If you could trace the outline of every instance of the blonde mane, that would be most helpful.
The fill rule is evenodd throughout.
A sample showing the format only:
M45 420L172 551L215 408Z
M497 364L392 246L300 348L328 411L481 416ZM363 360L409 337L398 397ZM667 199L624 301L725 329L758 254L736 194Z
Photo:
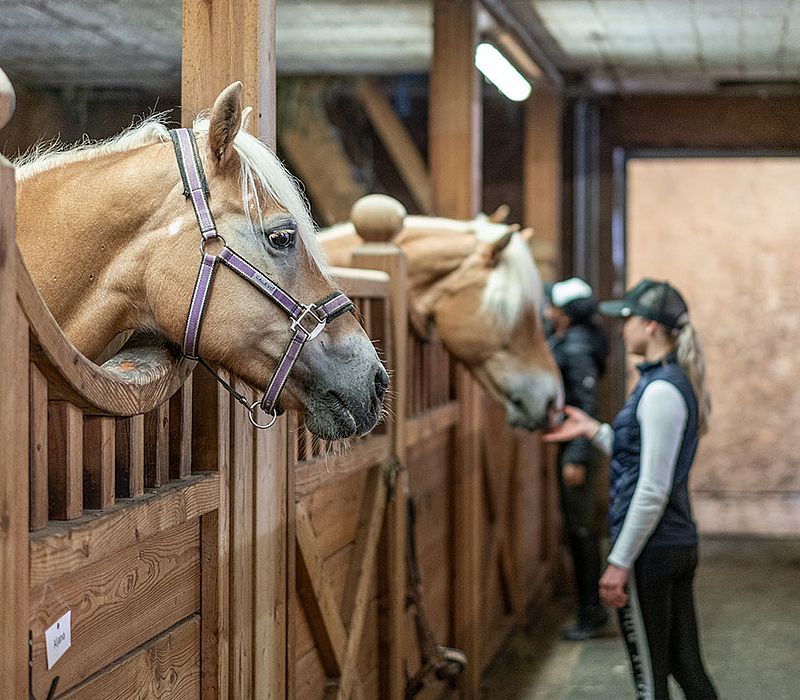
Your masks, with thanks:
M542 307L544 295L542 281L529 247L525 240L519 235L514 235L502 254L501 262L491 272L482 296L482 307L494 316L508 329L514 326L525 309L531 308L538 312ZM476 220L474 224L474 231L478 240L487 242L496 240L508 231L508 225Z
M86 138L80 143L76 145L65 144L58 139L48 142L38 142L14 161L17 181L27 179L47 170L112 154L125 152L161 141L169 140L168 128L164 123L165 114L156 114L132 125L114 137L101 141L93 141Z
M309 207L298 180L288 172L276 155L263 142L241 129L234 140L234 148L240 159L240 179L243 208L250 223L254 224L248 203L252 203L259 216L258 224L261 225L262 204L259 198L259 192L265 193L290 213L297 223L299 232L309 253L323 270L326 265L324 253L316 237L316 230ZM109 139L97 142L86 140L75 146L68 146L58 141L38 144L15 160L17 181L22 181L47 170L112 154L126 152L155 143L169 140L169 128L164 122L165 114L158 114L147 118ZM209 121L207 115L200 115L193 124L193 130L198 136L207 137Z

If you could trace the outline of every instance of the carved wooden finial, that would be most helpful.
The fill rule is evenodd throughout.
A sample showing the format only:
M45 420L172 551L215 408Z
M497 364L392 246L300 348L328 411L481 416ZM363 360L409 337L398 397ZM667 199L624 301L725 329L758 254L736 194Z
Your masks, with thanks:
M350 219L359 235L367 242L388 242L402 229L407 212L404 206L394 198L380 194L373 194L362 197L353 204L350 214Z
M5 73L0 68L0 130L7 124L14 112L16 102L15 93L12 85Z

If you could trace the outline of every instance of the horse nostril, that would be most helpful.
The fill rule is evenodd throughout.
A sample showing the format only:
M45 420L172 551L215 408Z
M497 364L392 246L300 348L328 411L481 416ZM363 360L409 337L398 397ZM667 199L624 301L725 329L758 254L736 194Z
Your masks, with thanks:
M379 400L383 399L389 385L389 378L388 374L384 368L381 365L376 372L374 382L375 380L375 386L376 394Z

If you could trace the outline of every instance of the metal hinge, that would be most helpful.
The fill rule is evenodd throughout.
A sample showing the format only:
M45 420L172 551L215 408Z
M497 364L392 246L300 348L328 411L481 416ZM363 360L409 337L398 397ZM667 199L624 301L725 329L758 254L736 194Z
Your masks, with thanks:
M396 456L391 456L386 462L384 466L384 477L386 482L387 492L387 501L391 502L395 500L396 485L398 474L405 468Z

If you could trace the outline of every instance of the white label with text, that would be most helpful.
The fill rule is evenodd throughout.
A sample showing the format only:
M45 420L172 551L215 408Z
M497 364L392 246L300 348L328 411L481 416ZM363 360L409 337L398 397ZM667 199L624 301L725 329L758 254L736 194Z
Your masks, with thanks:
M46 650L47 662L47 668L50 669L67 650L71 645L71 611L69 610L45 631Z

